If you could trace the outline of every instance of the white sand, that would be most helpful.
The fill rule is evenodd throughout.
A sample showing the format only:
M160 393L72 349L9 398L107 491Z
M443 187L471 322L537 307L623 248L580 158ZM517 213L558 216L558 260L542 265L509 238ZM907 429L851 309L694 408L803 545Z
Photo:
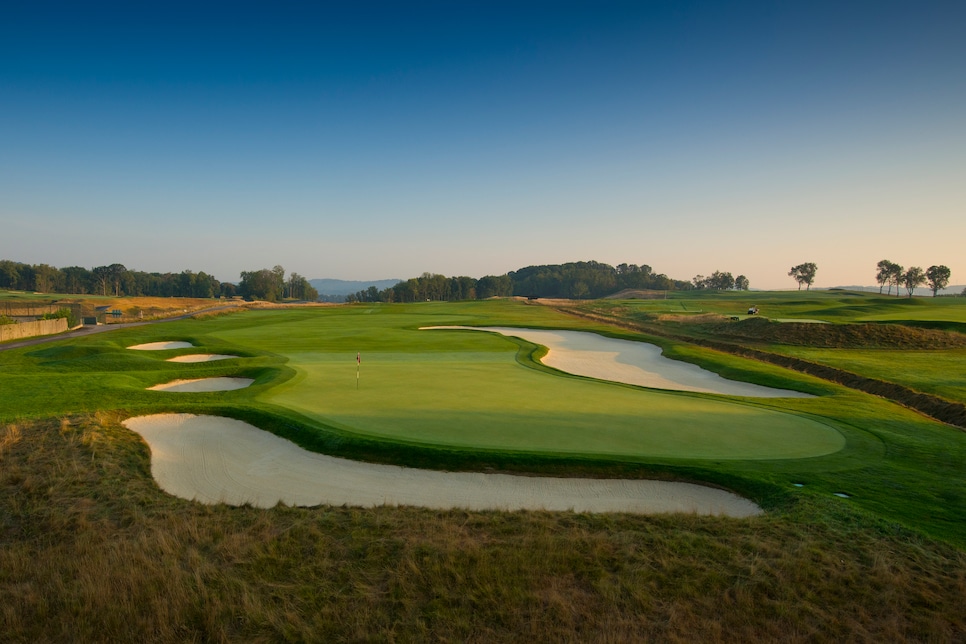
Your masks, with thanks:
M496 327L436 326L423 329L448 329L486 331L519 338L547 347L549 353L541 360L543 364L571 374L651 388L752 397L812 397L801 392L773 388L727 379L696 365L663 357L661 348L653 344L610 338L589 332L557 330L543 330Z
M165 361L181 363L198 363L214 361L237 358L239 356L218 354L189 354L187 355L179 356L168 359Z
M168 342L157 342L135 345L126 348L134 350L145 350L152 351L163 350L180 349L194 347L191 343L180 341L172 341Z
M687 483L635 480L570 479L496 474L439 472L352 461L309 452L284 439L233 418L184 414L160 414L127 419L125 426L141 435L151 448L151 471L160 487L173 495L206 503L251 504L258 507L271 507L280 502L296 506L345 505L368 507L384 505L405 505L438 509L499 510L541 509L558 511L656 513L677 512L745 517L762 513L757 505L732 493Z
M205 392L228 391L240 389L250 386L254 381L254 379L226 377L183 380L176 380L150 387L149 390L175 392Z

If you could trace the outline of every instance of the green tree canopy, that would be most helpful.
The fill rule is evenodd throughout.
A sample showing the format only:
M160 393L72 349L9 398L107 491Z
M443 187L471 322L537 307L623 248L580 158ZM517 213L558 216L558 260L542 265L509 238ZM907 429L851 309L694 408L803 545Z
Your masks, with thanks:
M811 262L807 262L790 268L788 275L794 278L798 284L798 290L804 283L806 286L806 290L809 290L814 281L817 270L817 265Z
M916 287L920 286L926 282L926 275L921 267L913 266L903 273L903 283L906 289L907 289L908 297L912 297Z
M930 288L933 292L934 298L939 290L943 289L947 286L952 273L949 268L943 265L934 266L927 269L925 274Z
M877 265L876 280L879 285L881 294L883 286L888 285L889 289L888 294L891 294L891 287L893 276L895 273L895 268L897 265L886 259L878 261ZM901 274L901 267L899 271Z

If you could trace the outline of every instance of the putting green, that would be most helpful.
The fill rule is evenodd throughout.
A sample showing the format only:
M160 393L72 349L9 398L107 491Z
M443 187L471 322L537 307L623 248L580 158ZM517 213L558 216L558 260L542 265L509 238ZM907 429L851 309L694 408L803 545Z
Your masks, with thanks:
M216 332L217 337L236 344L287 356L298 377L261 395L259 400L293 409L320 422L362 435L412 443L505 451L684 459L782 459L812 457L836 452L845 446L844 437L832 427L806 417L739 401L731 402L697 394L665 393L542 372L517 363L518 344L506 338L484 333L429 333L417 329L428 324L481 323L452 315L426 316L419 306L368 309L354 308L309 315L263 316L260 324ZM356 351L362 351L361 378L357 381Z

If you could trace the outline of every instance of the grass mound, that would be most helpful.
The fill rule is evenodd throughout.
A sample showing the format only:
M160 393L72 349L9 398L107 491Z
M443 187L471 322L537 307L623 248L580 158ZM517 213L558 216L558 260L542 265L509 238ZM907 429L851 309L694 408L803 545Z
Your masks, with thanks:
M148 448L110 416L31 421L0 427L0 631L9 641L285 641L520 641L957 641L966 630L966 554L866 514L840 499L812 496L806 486L792 505L755 520L685 516L578 515L569 513L432 511L407 508L237 508L199 505L162 494L150 477Z
M613 300L641 299L652 300L665 299L667 296L667 291L659 290L635 289L625 289L602 299Z
M966 347L966 334L934 329L918 328L897 324L815 324L788 322L778 323L764 318L748 318L739 322L710 320L698 331L724 339L732 339L759 344L781 344L830 348L944 349ZM702 320L690 320L689 323L698 323Z

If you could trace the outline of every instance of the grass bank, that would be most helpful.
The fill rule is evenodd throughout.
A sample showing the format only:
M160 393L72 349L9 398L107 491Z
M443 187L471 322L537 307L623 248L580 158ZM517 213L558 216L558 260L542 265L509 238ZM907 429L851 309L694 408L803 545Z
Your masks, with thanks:
M363 386L374 386L372 367L447 366L447 381L462 363L492 365L566 383L567 396L594 403L600 383L552 374L533 362L534 348L476 335L419 333L418 327L457 324L581 329L640 339L642 334L520 302L481 302L241 313L223 318L179 321L0 352L0 632L13 641L62 639L177 640L238 639L481 640L784 640L960 641L966 634L961 606L966 604L966 484L966 434L879 398L796 373L677 341L657 339L666 352L737 378L819 394L818 399L769 401L767 409L829 424L846 439L844 449L813 458L729 459L497 449L362 432L328 414L346 403L332 398L355 396L356 351L363 352ZM194 504L162 494L150 477L148 448L118 422L126 416L164 411L227 414L332 455L426 467L600 476L653 476L710 482L745 494L769 510L763 518L740 520L690 517L588 516L563 513L436 512L409 508L235 508ZM206 376L252 376L253 387L232 392L176 395L145 391L151 383ZM323 383L336 369L340 391L307 387L320 398L302 409L284 399L308 383ZM128 345L161 340L187 340L197 348L158 353L128 351ZM194 352L233 354L241 358L213 363L171 364L164 358Z
M767 508L782 507L803 483L807 493L827 497L840 493L851 496L848 501L887 519L959 545L966 545L966 497L960 484L966 449L965 435L882 400L795 373L691 345L662 340L665 351L733 377L821 394L818 398L728 402L714 396L665 394L551 373L532 360L533 349L487 334L418 331L421 326L456 325L566 327L640 338L639 334L521 302L499 302L433 303L251 312L214 319L180 321L120 330L107 334L0 353L0 417L9 420L112 410L128 415L172 411L227 414L286 437L305 447L337 456L439 469L499 470L599 476L645 476L713 482L745 495ZM814 422L844 438L843 448L810 458L774 451L771 458L720 449L718 453L703 451L705 444L737 437L752 445L740 424L749 410L759 418L791 419L784 442L795 449L794 426L806 429ZM254 377L254 386L230 392L172 394L144 389L160 382L208 376ZM197 364L169 363L164 358L193 351L240 355L239 359ZM161 340L186 340L196 348L162 352L130 351L126 346ZM677 414L651 413L649 403L666 399ZM355 389L356 353L363 354L361 387ZM660 441L649 441L651 423L668 434ZM708 427L717 427L718 437L694 438ZM395 374L379 383L378 371ZM682 401L696 410L675 408ZM553 413L562 406L571 416ZM767 429L767 421L750 430Z
M966 631L966 554L849 505L805 495L784 509L751 521L692 517L599 516L530 512L442 512L403 508L236 508L200 505L163 495L150 479L148 449L111 414L7 424L0 443L0 630L8 641L77 640L152 641L216 640L513 641L782 640L957 641Z

